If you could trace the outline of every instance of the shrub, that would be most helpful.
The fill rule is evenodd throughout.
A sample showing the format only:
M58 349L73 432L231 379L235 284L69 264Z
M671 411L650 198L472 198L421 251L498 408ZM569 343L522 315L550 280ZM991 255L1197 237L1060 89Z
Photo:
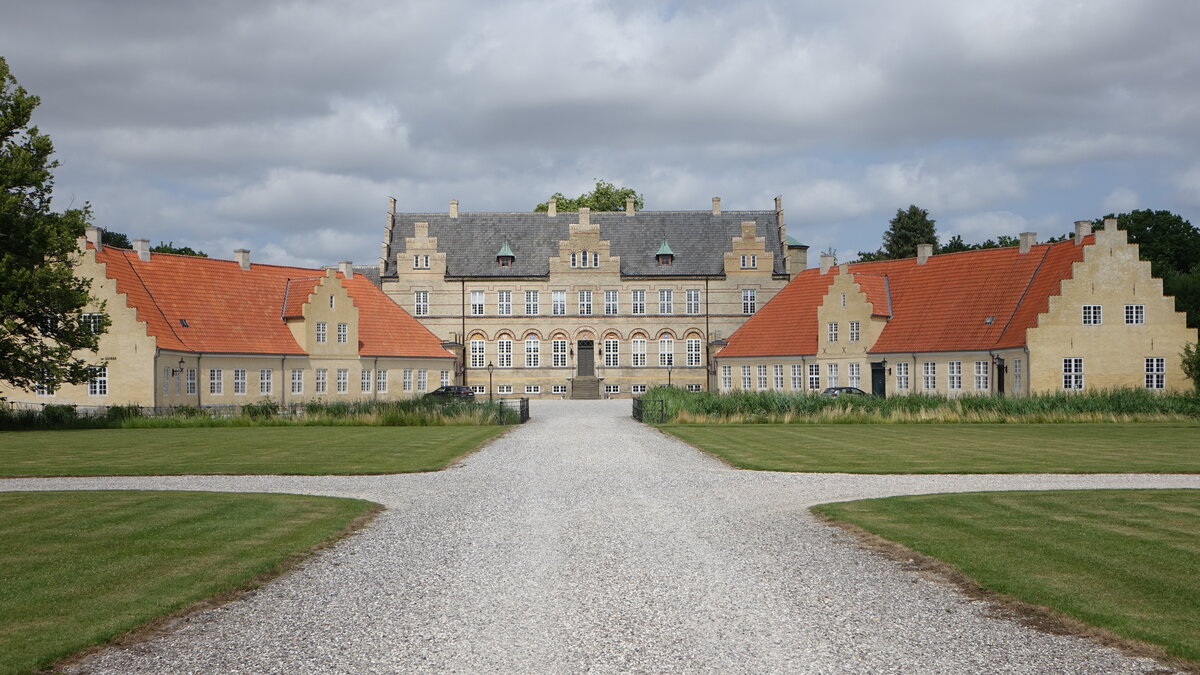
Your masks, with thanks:
M272 418L276 416L278 412L278 407L276 402L265 400L258 403L245 404L242 408L242 415L253 420L262 420Z

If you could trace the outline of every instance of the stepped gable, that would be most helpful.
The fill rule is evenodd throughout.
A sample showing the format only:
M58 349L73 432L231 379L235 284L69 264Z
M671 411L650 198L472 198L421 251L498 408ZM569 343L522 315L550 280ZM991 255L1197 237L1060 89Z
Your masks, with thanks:
M611 242L611 255L620 257L622 274L628 276L723 275L723 253L732 249L732 239L741 236L741 221L755 221L757 236L766 238L766 250L773 255L774 273L785 272L784 253L781 249L775 211L725 211L715 216L709 211L640 211L631 216L623 212L590 212L590 224L599 226L600 238ZM397 275L395 255L405 250L405 239L413 237L415 222L428 222L430 237L436 237L439 251L447 253L447 277L533 277L549 275L549 258L559 256L559 242L569 240L569 225L578 222L578 213L561 211L552 217L544 213L461 213L455 218L446 213L396 213L390 241L390 253L383 276ZM676 255L670 267L659 266L654 255L665 238ZM516 260L510 268L496 265L496 253L507 240Z
M758 312L747 320L729 339L729 344L718 353L722 357L749 356L771 356L797 354L812 354L816 352L818 341L817 310L834 278L834 273L821 275L819 269L812 268L803 271L785 287Z
M304 354L284 319L301 316L301 308L325 274L326 270L258 264L244 270L236 261L158 253L152 253L149 261L141 261L135 251L106 246L96 254L97 261L105 265L105 276L116 281L117 287L161 349L195 352L297 355ZM360 355L452 357L434 336L372 284L368 278L357 275L348 281L338 274L359 309Z

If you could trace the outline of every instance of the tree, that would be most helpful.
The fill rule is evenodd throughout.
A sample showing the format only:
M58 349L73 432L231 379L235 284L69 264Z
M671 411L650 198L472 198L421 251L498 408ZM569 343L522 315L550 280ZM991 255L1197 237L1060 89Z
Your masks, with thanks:
M1188 342L1184 347L1182 354L1182 368L1186 377L1192 380L1196 393L1200 394L1200 345L1194 345Z
M188 256L208 258L208 256L205 252L196 250L186 246L181 246L177 247L171 242L164 243L160 241L160 243L149 250L154 253L163 253Z
M132 245L127 235L119 232L107 230L103 230L101 236L101 241L104 246L110 246L115 248L130 249Z
M557 201L556 209L560 211L577 211L582 207L586 207L593 211L623 211L626 207L626 199L632 196L635 210L641 210L644 205L644 198L632 188L624 187L617 187L613 184L597 178L594 191L584 193L574 199L565 197L561 192L557 192L550 197ZM533 212L546 212L548 208L548 202L537 204Z
M74 276L78 237L82 236L91 214L88 206L56 213L50 210L53 184L52 171L59 164L50 158L54 150L50 139L29 124L33 111L41 101L18 84L4 59L0 57L0 380L25 390L39 383L81 383L90 377L89 363L74 353L97 349L100 331L108 324L103 315L97 324L81 312L89 302L89 280Z
M898 209L895 217L889 221L889 229L884 234L882 248L872 252L858 252L859 262L865 262L916 257L918 244L932 244L936 253L939 249L934 220L930 218L927 210L921 209L911 204L907 209Z

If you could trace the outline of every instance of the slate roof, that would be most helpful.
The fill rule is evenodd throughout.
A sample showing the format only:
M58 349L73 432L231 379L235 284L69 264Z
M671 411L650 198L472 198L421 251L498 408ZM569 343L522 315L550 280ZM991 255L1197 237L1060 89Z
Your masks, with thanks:
M758 237L765 237L767 251L773 254L773 273L785 273L785 262L780 246L775 210L765 211L725 211L715 216L709 211L640 211L631 216L623 212L592 212L589 221L599 227L601 239L611 242L611 254L620 257L622 274L626 276L715 276L723 274L723 253L731 250L733 238L741 236L741 221L754 221ZM549 258L559 255L559 242L569 240L569 225L578 222L578 213L560 212L552 218L545 213L462 213L455 219L444 213L396 213L390 237L390 252L384 276L396 276L395 254L405 250L405 239L413 236L415 222L428 222L430 236L438 238L438 250L447 253L447 277L516 277L549 275ZM671 267L659 266L654 255L664 239L670 240L675 257ZM506 239L516 259L511 267L500 267L496 261L496 252Z
M1026 329L1036 326L1037 316L1048 309L1049 297L1059 294L1062 281L1071 277L1073 263L1082 260L1084 247L1095 241L1091 234L1081 246L1069 241L1034 245L1028 253L1020 254L1018 246L931 256L924 265L918 265L915 258L854 264L847 266L873 306L873 315L891 316L876 342L868 349L870 353L969 351L1019 347L1025 344ZM817 352L820 333L815 313L839 269L835 267L823 276L818 269L806 269L730 337L728 346L720 351L720 357L750 356L812 355Z
M105 247L95 255L138 316L161 349L189 352L286 355L304 355L283 317L300 317L302 308L326 270L257 264L244 271L236 261L153 253L149 261L140 261L135 251ZM368 277L357 275L347 281L338 273L359 311L359 352L361 356L454 357L441 346L441 341L377 288Z

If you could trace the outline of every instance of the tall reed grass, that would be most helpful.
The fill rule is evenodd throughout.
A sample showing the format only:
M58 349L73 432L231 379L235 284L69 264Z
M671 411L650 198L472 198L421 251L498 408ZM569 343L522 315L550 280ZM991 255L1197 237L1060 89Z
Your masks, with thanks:
M884 398L843 396L836 398L806 393L761 392L695 393L673 388L656 388L647 392L642 401L665 401L666 420L678 423L1089 423L1116 422L1195 422L1200 420L1200 397L1196 394L1157 393L1139 389L1115 389L1073 393L1049 393L1018 397L999 395L966 395L957 397L923 394L912 394Z

